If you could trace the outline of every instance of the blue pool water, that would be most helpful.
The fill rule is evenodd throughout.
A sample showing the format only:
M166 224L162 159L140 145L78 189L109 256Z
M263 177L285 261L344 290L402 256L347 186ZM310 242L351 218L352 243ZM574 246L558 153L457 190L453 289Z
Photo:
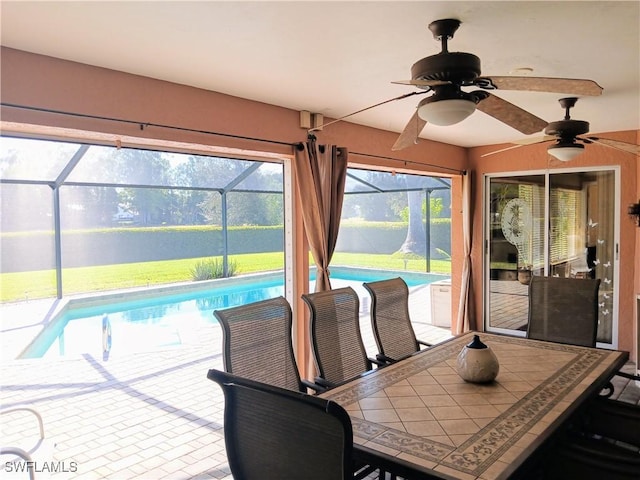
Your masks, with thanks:
M193 337L203 324L217 322L212 311L284 295L283 275L273 275L250 283L242 282L238 284L224 282L212 289L174 293L165 290L162 295L127 298L125 293L106 301L93 301L91 306L75 306L56 316L37 338L24 351L20 358L63 357L87 354L106 360L112 356L178 346L193 341ZM357 282L372 281L399 276L393 272L369 271L332 272L332 280ZM447 277L440 275L419 274L403 276L408 285L427 284Z

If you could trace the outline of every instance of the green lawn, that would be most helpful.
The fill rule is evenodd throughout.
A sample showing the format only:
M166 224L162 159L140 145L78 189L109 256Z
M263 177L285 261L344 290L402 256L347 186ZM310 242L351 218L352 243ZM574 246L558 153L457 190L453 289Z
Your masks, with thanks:
M124 264L64 269L62 273L63 279L63 291L65 295L171 283L193 281L191 272L199 258L178 260ZM55 270L46 270L16 273L0 273L0 301L4 303L29 299L56 297ZM425 260L407 260L406 265L403 260L386 255L336 253L332 260L332 265L351 266L392 270L423 272L427 269ZM237 264L237 275L266 271L280 270L284 268L282 252L234 255L229 258ZM451 261L431 260L431 272L448 274L451 270Z

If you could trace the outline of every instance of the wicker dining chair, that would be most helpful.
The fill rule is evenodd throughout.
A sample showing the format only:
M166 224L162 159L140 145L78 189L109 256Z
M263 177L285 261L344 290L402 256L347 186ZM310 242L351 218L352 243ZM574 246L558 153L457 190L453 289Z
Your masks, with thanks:
M310 310L310 332L313 356L318 373L315 382L328 388L330 388L373 369L373 363L380 365L385 364L377 360L368 358L362 339L359 322L359 299L352 287L346 287L314 293L303 294L302 298Z
M599 397L591 400L588 405L584 416L583 431L594 437L608 439L615 443L627 445L640 455L640 405L618 400L612 400Z
M590 347L595 347L598 322L598 295L600 279L583 279L555 277L532 276L529 288L529 309L527 333L527 338Z
M371 308L370 312L372 329L378 350L377 359L388 363L392 363L411 355L420 350L421 346L431 346L431 344L417 339L411 321L409 310L409 288L403 279L398 277L392 279L362 283L371 296Z
M308 387L317 391L323 389L300 377L293 350L292 337L292 313L290 305L283 296L261 301L235 307L213 311L222 327L223 335L223 363L225 371L253 380L283 388L305 392Z
M595 347L597 340L598 314L598 295L600 279L585 279L533 276L529 288L529 320L527 332L527 337L535 339L582 346ZM634 381L640 381L640 375L619 371L615 375ZM614 392L614 384L610 381L604 388L600 395L609 398Z
M586 479L628 480L640 478L640 406L619 400L612 400L597 396L588 400L586 407L578 412L567 424L566 433L545 458L546 471L544 478L557 479L575 478Z
M638 452L640 445L640 407L601 398L592 398L585 412L573 420L568 434L547 457L545 478L555 479L566 478L597 479L640 479L640 456ZM596 347L598 319L598 295L600 280L533 276L529 288L529 321L527 333L528 338L589 347ZM610 381L605 390L613 391Z
M564 442L554 446L553 450L545 457L542 476L536 478L543 478L547 480L565 480L569 479L592 480L637 480L640 476L640 453L618 448L613 444L591 439L581 438L575 438L568 442Z
M353 451L353 435L350 417L340 405L332 401L254 381L211 368L207 377L221 386L225 397L224 428L226 451L232 475L235 480L339 480L365 477L375 470L367 465L362 471L355 466Z

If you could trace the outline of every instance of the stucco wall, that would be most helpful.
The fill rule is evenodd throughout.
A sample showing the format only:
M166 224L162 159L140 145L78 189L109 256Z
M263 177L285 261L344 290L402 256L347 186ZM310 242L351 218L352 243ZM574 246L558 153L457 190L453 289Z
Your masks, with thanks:
M4 128L25 129L24 125L12 126L6 122L57 127L110 134L104 141L115 142L120 137L184 142L230 149L229 155L292 155L291 144L306 140L306 131L299 126L299 112L214 92L1 47L1 91L3 103L84 114L80 117L33 111L4 106L0 112ZM340 121L316 134L319 143L332 143L347 147L350 152L350 164L355 167L376 167L399 171L419 171L452 176L452 268L453 316L457 314L460 288L462 246L461 219L461 177L455 171L470 170L473 175L473 229L472 264L474 304L478 325L482 326L482 180L485 173L547 168L546 145L532 146L485 158L479 157L483 153L495 150L496 146L467 149L426 140L399 152L390 151L398 134ZM640 198L640 175L637 156L595 146L573 161L572 166L620 165L622 179L620 253L620 313L619 348L629 350L634 348L635 308L633 299L640 291L640 231L626 214L626 207ZM640 131L611 133L608 137L634 142L640 140ZM296 233L296 259L304 259L305 239ZM88 116L116 118L134 122L128 123L106 121ZM299 260L296 267L304 279L305 261ZM163 128L146 124L169 125L183 130ZM218 132L225 135L212 135L196 131ZM296 295L305 287L301 280ZM263 142L233 136L268 140Z
M565 166L556 161L549 162L549 156L546 151L547 143L516 149L482 158L482 154L493 151L508 145L473 148L469 150L469 167L476 176L474 199L476 205L482 205L484 192L483 183L483 175L491 173L538 170L566 168L619 166L621 183L620 212L619 313L618 348L632 352L632 357L635 358L635 339L636 325L634 299L638 291L638 270L640 270L640 252L638 248L638 229L626 212L628 205L638 199L638 156L609 148L592 145L586 147L585 152ZM629 131L625 132L597 132L601 136L633 143L637 140L639 132ZM483 235L482 222L482 209L478 207L474 213L474 239L481 239ZM474 241L472 260L475 265L481 265L483 258L481 241ZM478 312L482 311L482 290L476 290L475 304ZM482 271L477 268L474 272L474 285L482 286Z
M80 114L75 116L3 106L0 113L5 131L31 131L31 125L80 130L90 139L101 138L105 143L140 146L147 140L181 142L215 147L229 155L251 158L262 158L275 155L292 156L292 145L307 140L307 131L300 127L299 112L284 108L191 87L2 47L0 58L2 74L1 80L2 103ZM319 143L335 144L349 148L349 165L356 167L373 167L402 172L417 171L455 177L466 167L466 149L442 143L423 140L410 148L397 152L390 151L399 134L339 121L315 134ZM303 237L295 234L295 259L304 258L307 247ZM309 283L300 279L294 293L299 305L293 305L294 310L306 311L299 296ZM307 279L306 261L296 261L296 278ZM452 237L459 226L459 210L452 213ZM452 253L454 266L460 259L460 252L454 248ZM460 194L458 182L452 191L453 202ZM124 122L109 121L95 117L128 120ZM179 128L163 128L155 125L166 125ZM216 132L223 135L214 135L200 132ZM296 217L296 224L302 225L301 219ZM459 282L458 278L453 279L454 287ZM57 129L52 135L61 135ZM237 137L267 140L260 141ZM300 197L293 202L299 205Z

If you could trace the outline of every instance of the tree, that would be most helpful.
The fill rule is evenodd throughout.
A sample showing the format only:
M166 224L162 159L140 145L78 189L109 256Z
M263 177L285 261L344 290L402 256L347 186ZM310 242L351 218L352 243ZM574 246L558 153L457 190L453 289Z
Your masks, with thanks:
M444 210L443 199L439 197L431 196L429 198L430 211L429 209L431 219L441 217ZM400 216L404 221L408 221L409 217L409 210L408 206L403 208L400 214ZM426 199L423 199L421 209L423 217L426 217L426 213L427 209L426 204Z
M408 223L407 235L404 242L397 252L405 255L410 254L417 255L422 257L426 257L426 234L423 223L422 216L422 198L424 194L422 191L408 190L407 192L408 210L409 214ZM407 183L411 183L409 180Z
M160 152L130 149L122 149L112 152L111 169L123 183L129 184L152 185L164 186L172 183L172 168L167 158ZM130 187L122 189L119 193L119 199L121 204L128 209L138 213L138 221L144 225L171 222L171 211L172 195L170 190L149 188L134 188Z

